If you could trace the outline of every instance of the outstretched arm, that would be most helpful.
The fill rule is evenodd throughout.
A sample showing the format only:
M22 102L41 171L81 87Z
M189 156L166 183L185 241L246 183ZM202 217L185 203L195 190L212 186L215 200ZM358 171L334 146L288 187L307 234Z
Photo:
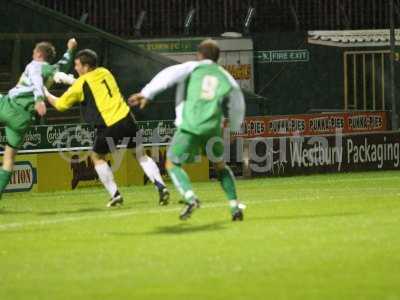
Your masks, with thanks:
M160 72L144 87L140 93L129 96L128 102L130 106L140 105L142 109L146 105L147 101L153 99L156 95L174 85L186 79L191 73L198 65L198 62L189 62L185 63L176 65L166 68Z
M52 65L47 65L47 64L42 67L42 76L48 79L46 82L46 88L50 88L53 82L58 83L66 84L68 85L72 85L74 81L74 78L72 74L66 74L71 68L77 44L76 40L73 38L68 41L67 45L68 49L67 51L59 61Z
M74 54L77 48L78 43L77 42L75 38L72 38L68 40L67 45L67 51L64 53L62 58L53 65L57 71L63 72L65 73L69 72L72 66L73 58L74 58Z
M44 92L46 97L49 103L54 107L56 107L56 102L57 102L59 98L50 93L45 87Z
M53 95L46 89L45 90L45 95L49 103L55 108L59 111L66 111L76 103L78 102L82 102L84 99L82 87L82 82L81 80L77 80L61 97L57 97Z
M180 82L186 79L198 64L198 62L188 62L181 64L172 66L165 69L160 72L142 89L141 93L145 98L149 99L153 99L156 95L179 82Z

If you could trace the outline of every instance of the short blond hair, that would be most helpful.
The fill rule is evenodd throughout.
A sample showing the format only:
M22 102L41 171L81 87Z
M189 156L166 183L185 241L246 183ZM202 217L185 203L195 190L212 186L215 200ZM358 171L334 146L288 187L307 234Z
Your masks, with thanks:
M217 62L220 56L220 49L217 42L215 40L211 39L207 39L203 41L202 41L198 47L198 53L200 53L204 59L210 59L215 62Z
M44 58L47 62L49 62L53 61L56 55L56 51L54 46L50 43L48 42L41 42L36 44L35 48L43 54Z

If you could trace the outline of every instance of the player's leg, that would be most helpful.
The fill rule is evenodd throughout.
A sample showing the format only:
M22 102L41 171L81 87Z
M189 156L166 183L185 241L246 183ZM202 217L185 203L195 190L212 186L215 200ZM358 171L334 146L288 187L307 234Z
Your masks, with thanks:
M0 198L10 180L14 166L17 150L22 145L25 134L29 127L32 121L32 114L21 108L17 103L12 101L6 96L5 96L0 99L0 122L6 125L5 132L7 141L7 145L5 147L3 158L3 163L0 169Z
M179 216L183 220L189 218L193 211L200 206L200 202L194 192L189 177L181 165L185 163L189 163L193 161L198 151L198 141L194 135L178 130L175 134L167 154L166 168L175 186L183 198L186 206Z
M17 153L17 149L21 146L26 130L23 132L18 132L8 127L5 128L7 143L8 143L5 147L3 158L3 163L0 169L0 198L10 180L14 166L15 160Z
M233 221L243 220L243 211L238 200L237 195L236 189L235 178L233 173L229 166L222 161L220 162L214 163L215 168L217 172L217 176L222 188L224 191L228 199Z
M4 191L10 180L12 173L14 165L15 159L16 153L17 155L17 150L7 145L5 148L3 158L3 164L1 168L0 169L0 200L2 195Z
M185 205L184 209L181 212L179 217L182 221L188 219L196 208L200 208L200 202L198 198L195 194L192 187L190 180L187 174L184 169L180 165L173 162L167 159L166 164L166 168L175 186L184 199Z
M159 169L157 165L152 158L145 154L142 146L140 144L134 151L136 158L144 172L149 179L155 186L159 193L159 205L168 205L169 197L169 192L166 186L162 177Z
M123 204L123 199L118 189L118 187L115 181L113 173L105 158L105 154L100 154L92 151L91 157L94 164L94 167L97 173L100 180L105 188L108 192L111 197L107 206L110 207Z
M157 165L152 158L145 154L143 147L140 143L137 142L138 138L136 135L138 131L135 120L131 114L127 114L129 115L121 122L119 133L122 135L119 137L123 142L124 138L130 138L126 148L133 149L133 153L144 172L151 182L153 183L159 194L159 205L167 205L169 200L169 192L166 187L160 171Z
M224 161L224 145L221 138L217 141L210 144L210 149L205 149L212 152L206 155L212 155L213 161L214 166L217 173L217 177L228 199L233 221L239 220L243 220L243 212L237 197L236 187L234 174L228 165Z
M107 206L110 207L123 204L123 199L119 191L116 183L114 177L113 173L105 158L106 154L110 152L110 147L106 138L106 137L110 137L112 139L109 128L99 127L96 131L96 136L91 157L97 174L100 180L105 188L108 192L111 197Z

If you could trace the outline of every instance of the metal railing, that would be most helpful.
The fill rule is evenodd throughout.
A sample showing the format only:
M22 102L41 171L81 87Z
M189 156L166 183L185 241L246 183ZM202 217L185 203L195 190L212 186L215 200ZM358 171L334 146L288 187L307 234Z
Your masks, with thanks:
M390 50L379 50L375 51L345 51L343 55L344 63L344 110L387 110L388 94L386 84L390 75L388 72L389 66L389 60Z

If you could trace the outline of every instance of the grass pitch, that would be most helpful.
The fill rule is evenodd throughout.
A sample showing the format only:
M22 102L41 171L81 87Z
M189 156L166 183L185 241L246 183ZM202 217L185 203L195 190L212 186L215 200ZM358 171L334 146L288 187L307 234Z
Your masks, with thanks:
M108 197L102 188L82 189L78 191L41 194L6 194L0 204L0 300L38 299L220 299L400 299L400 172L370 172L349 174L249 180L238 181L239 196L248 206L243 223L232 223L224 196L217 182L194 184L203 205L188 222L178 221L178 215L181 205L177 205L178 193L172 192L173 203L167 207L158 207L156 194L151 186L122 188L126 203L123 208L111 209L104 208Z

